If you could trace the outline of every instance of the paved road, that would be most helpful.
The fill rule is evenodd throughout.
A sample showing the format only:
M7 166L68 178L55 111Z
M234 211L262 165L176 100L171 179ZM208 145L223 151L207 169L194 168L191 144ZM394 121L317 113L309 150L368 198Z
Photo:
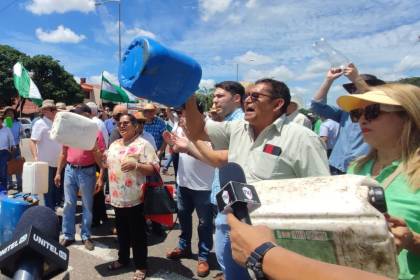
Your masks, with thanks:
M97 279L101 278L114 279L124 279L131 278L135 267L130 267L117 273L111 273L107 271L106 267L109 263L117 258L117 247L116 236L111 234L110 228L114 220L114 216L111 207L108 211L110 220L108 224L104 224L91 230L93 234L92 238L96 245L95 251L88 251L84 249L83 245L79 239L76 244L69 247L70 253L70 262L68 272L60 275L54 279L65 279L69 277L72 279ZM211 271L210 275L205 278L200 278L196 276L197 254L197 234L195 230L192 239L194 259L183 259L179 261L166 260L165 255L167 251L173 249L176 245L181 230L177 227L167 234L166 239L160 238L156 236L151 236L149 243L155 244L149 246L149 256L148 260L149 268L149 279L169 279L173 280L182 279L211 279L218 271L217 263L214 254L212 253L209 260ZM24 139L21 147L23 156L28 160L31 160L29 148L29 139ZM174 180L173 176L163 176L164 182L170 182ZM194 229L198 221L194 213ZM81 230L78 224L76 227L78 232ZM80 222L80 212L78 219Z

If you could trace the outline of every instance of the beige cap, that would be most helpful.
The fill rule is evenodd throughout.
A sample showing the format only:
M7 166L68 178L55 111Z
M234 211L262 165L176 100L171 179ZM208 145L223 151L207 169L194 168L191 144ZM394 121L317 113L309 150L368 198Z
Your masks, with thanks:
M48 108L56 108L56 106L54 102L54 100L48 99L44 100L43 100L42 104L41 109Z
M134 117L138 120L145 120L143 121L147 120L144 115L143 112L139 111L134 113Z
M337 99L337 103L343 110L348 112L352 110L360 108L364 106L366 102L375 103L398 106L402 105L397 101L388 96L385 92L377 90L369 91L362 94L354 94L350 95L342 96Z
M144 110L151 110L155 111L157 109L155 105L151 103L147 103L144 107Z

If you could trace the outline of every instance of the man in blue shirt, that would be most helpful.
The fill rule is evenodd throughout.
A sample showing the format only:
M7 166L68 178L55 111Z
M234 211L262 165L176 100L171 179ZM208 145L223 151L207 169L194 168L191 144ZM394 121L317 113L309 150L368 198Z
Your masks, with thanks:
M145 118L147 119L144 126L144 130L152 135L155 141L157 148L157 154L160 160L161 160L164 155L165 150L166 146L166 142L163 139L162 133L166 130L166 124L164 120L157 116L156 117L157 110L156 106L150 103L145 105L143 113Z
M112 118L107 119L104 123L110 137L112 130L116 127L116 123L119 118L122 114L126 114L128 111L126 106L121 104L117 105L113 108Z
M352 82L342 86L351 94L362 93L370 86L385 84L385 82L369 74L365 74L359 75L357 68L353 64L349 64L344 70L340 69L331 69L329 70L323 83L318 91L314 96L311 102L311 110L322 117L332 119L340 124L340 128L337 140L329 159L330 168L333 175L337 175L346 173L349 163L358 157L366 154L369 150L368 144L364 143L360 127L357 123L353 123L350 118L349 113L343 111L337 107L331 106L327 104L327 98L328 92L334 81L343 74Z

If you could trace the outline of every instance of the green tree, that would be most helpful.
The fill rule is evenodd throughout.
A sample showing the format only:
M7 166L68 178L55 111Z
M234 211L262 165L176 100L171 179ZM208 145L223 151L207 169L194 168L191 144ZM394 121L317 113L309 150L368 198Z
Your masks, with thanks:
M200 93L198 92L195 94L197 99L200 103L204 105L204 111L208 111L211 108L212 104L213 97L213 93L209 93L205 94L206 93Z
M17 92L14 86L13 81L13 66L16 62L20 61L24 64L26 64L30 58L26 55L11 47L6 45L0 45L0 106L11 105L12 101L12 98L16 96Z
M420 77L412 77L410 78L405 78L398 81L398 82L402 83L406 83L414 85L420 87Z
M67 104L73 104L82 102L84 97L83 91L81 90L80 86L74 79L73 75L69 74L59 63L59 61L55 60L50 56L38 55L32 58L28 63L28 67L34 74L32 78L39 89L44 100L45 99L52 99L58 102L64 102Z
M72 104L82 102L84 97L83 92L72 76L60 65L58 61L49 56L41 55L30 57L7 45L0 45L0 106L10 105L12 98L16 97L18 93L14 87L13 82L13 66L16 62L20 61L28 71L33 73L32 79L38 87L43 99L52 99L58 102L64 102L68 104Z

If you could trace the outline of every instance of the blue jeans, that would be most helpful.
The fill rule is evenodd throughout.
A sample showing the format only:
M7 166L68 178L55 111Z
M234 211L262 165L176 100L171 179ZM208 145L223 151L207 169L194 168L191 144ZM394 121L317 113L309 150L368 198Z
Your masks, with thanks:
M199 221L198 228L197 226L199 240L198 243L198 259L200 260L207 261L210 252L213 246L213 239L212 235L213 231L213 220L212 207L210 201L210 191L200 191L188 189L189 188L178 186L177 196L178 214L181 230L178 247L182 250L191 248L192 228L192 214L195 208Z
M48 170L48 191L44 196L45 201L45 205L53 210L55 210L55 208L60 202L61 201L57 201L59 189L55 186L54 179L54 178L56 174L57 168L53 167L49 167ZM60 186L61 189L64 186Z
M216 231L215 234L215 251L218 262L224 274L224 280L234 280L238 279L245 280L251 279L246 269L236 263L233 259L231 249L231 245L229 235L229 227L226 219L226 215L222 213L218 213L215 220Z
M93 196L96 180L96 167L94 166L87 168L79 169L81 168L74 168L69 165L67 165L65 169L64 182L64 192L65 200L63 212L63 217L62 230L65 239L71 240L75 240L75 218L77 202L77 195L79 188L81 193L83 212L81 228L81 236L82 240L90 239L91 234L92 212L93 200Z
M10 154L8 150L0 150L0 191L8 190L7 189L7 181L8 177L7 170L7 162L10 158Z

